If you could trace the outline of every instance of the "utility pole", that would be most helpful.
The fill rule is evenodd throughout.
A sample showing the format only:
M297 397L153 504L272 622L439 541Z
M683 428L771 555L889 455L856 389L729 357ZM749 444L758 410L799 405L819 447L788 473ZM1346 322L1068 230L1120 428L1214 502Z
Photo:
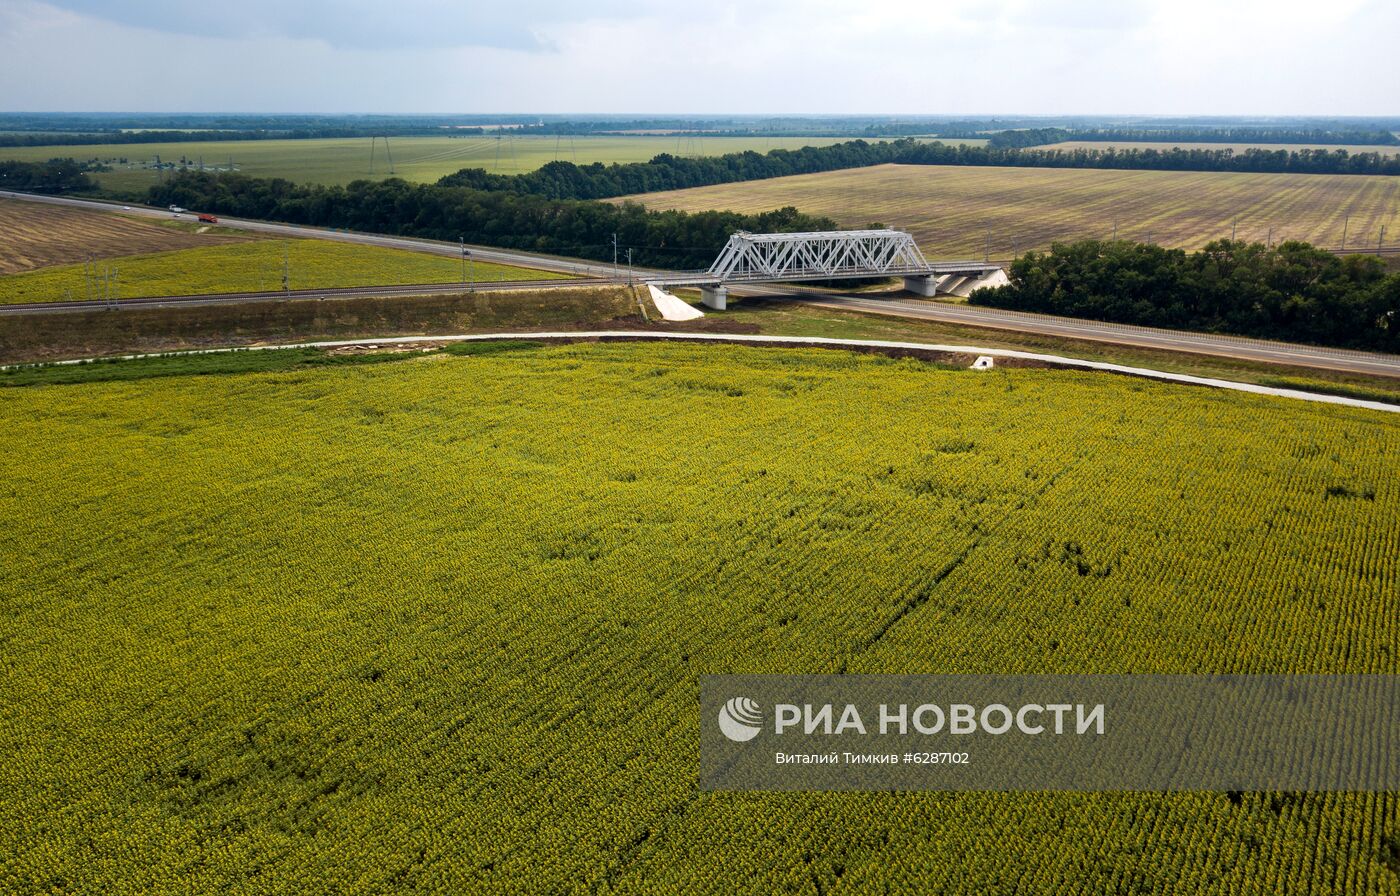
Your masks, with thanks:
M289 247L284 243L284 262L282 276L282 288L284 292L289 291Z
M1344 216L1344 227L1341 245L1341 250L1345 251L1347 242L1349 223L1349 215Z
M1378 240L1377 247L1378 251L1382 250L1383 246L1384 239L1385 233L1385 225L1381 225L1380 230L1380 234Z
M990 248L992 232L988 229L984 249L984 263L989 263L990 257Z
M467 282L466 267L467 251L464 240L464 236L459 236L459 240L461 256L462 274L462 281L465 286Z
M1271 225L1268 230L1268 237L1267 235L1266 245L1270 247L1272 246L1272 238L1273 228Z
M1112 234L1112 240L1117 241L1118 223L1117 217L1115 218L1113 223Z
M612 235L614 277L618 277L618 240L617 235L614 231Z
M628 282L629 288L633 282L632 255L632 249L630 246L627 252L627 260L629 269Z
M1238 220L1236 218L1232 223L1232 231L1231 240L1233 243L1236 239L1237 229Z

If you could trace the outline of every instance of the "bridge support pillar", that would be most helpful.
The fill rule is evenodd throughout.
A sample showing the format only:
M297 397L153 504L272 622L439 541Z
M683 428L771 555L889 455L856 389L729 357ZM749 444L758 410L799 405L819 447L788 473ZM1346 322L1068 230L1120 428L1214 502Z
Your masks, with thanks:
M702 304L712 309L722 311L726 310L727 304L727 288L722 285L701 286L701 296Z
M936 295L938 277L929 275L903 277L904 289L921 296L932 297Z

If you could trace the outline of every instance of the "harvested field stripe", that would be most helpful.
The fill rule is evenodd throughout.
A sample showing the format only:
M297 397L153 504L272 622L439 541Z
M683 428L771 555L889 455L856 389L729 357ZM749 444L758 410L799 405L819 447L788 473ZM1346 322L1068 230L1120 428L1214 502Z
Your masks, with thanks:
M1198 248L1211 240L1228 238L1237 220L1239 239L1264 242L1272 228L1274 241L1295 238L1333 249L1341 244L1345 217L1348 246L1376 246L1384 225L1388 246L1400 246L1400 177L1118 170L884 165L873 167L637 195L614 200L638 202L650 208L695 211L715 209L752 213L792 205L807 213L830 216L844 227L862 226L875 221L912 232L931 258L981 258L990 229L992 258L1000 259L1057 241L1110 237L1116 220L1121 238L1144 239L1150 230L1153 241L1169 247Z

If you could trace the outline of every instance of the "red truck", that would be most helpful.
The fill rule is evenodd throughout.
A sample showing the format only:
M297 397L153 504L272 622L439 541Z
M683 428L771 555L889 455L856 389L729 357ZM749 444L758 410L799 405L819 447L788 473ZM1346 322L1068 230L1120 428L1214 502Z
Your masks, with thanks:
M201 213L197 215L198 221L203 223L216 224L218 223L218 219L215 215Z

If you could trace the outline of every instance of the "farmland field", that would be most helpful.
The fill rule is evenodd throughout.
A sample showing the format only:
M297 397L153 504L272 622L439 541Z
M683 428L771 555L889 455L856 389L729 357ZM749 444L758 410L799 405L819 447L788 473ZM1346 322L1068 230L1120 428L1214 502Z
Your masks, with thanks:
M1391 415L1058 370L969 371L839 352L627 344L563 346L272 371L1 389L0 602L0 892L732 892L1400 893L1400 794L734 794L697 791L698 675L721 672L1400 672L1400 429Z
M57 157L105 161L115 170L94 175L104 189L139 192L158 182L161 173L150 165L158 155L165 162L178 162L183 156L197 167L201 160L211 169L226 170L231 162L236 170L249 176L286 178L297 182L343 184L358 179L382 179L390 176L382 138L376 143L372 176L370 138L346 139L273 140L24 147L0 147L0 159L39 161ZM412 181L430 182L469 166L505 174L528 172L557 159L580 164L647 161L659 153L709 156L751 150L762 152L839 143L848 138L686 137L682 136L552 137L538 136L497 139L493 137L396 137L389 140L396 176Z
M1250 149L1278 151L1322 150L1327 151L1344 150L1350 154L1367 153L1377 153L1383 155L1400 155L1400 145L1268 144L1234 143L1182 142L1093 141L1086 140L1077 140L1031 147L1035 149L1106 149L1111 147L1123 150L1132 149L1145 149L1168 150L1174 148L1212 150L1231 149L1238 154Z
M1059 240L1111 237L1116 220L1118 236L1190 249L1231 235L1232 222L1238 220L1238 238L1254 240L1297 238L1332 248L1340 245L1345 227L1349 246L1376 246L1384 226L1386 246L1400 245L1400 177L885 165L876 167L647 194L627 198L657 209L760 211L793 205L805 212L830 216L846 227L878 222L912 232L931 258L982 257L990 234L990 254L999 260Z
M98 279L111 270L111 295L118 298L259 291L281 289L285 263L290 289L463 282L463 267L459 259L405 250L310 239L261 239L214 246L106 259L95 266ZM83 263L0 276L0 304L80 300L104 297ZM498 280L559 279L569 275L476 261L468 272L479 283Z
M193 232L121 215L46 204L0 199L0 276L49 266L76 263L89 259L229 244L246 240L247 236Z

